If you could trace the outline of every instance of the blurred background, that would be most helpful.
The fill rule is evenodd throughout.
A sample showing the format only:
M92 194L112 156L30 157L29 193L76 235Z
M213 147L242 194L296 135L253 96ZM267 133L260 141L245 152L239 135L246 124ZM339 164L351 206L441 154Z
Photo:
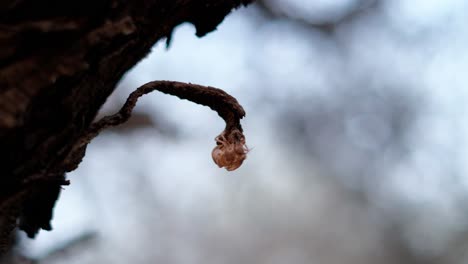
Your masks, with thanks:
M224 128L224 122L211 109L159 93L142 97L133 117L127 125L103 133L88 147L87 154L79 169L68 175L72 183L63 192L55 211L53 232L41 232L36 240L29 240L21 233L19 252L42 263L157 263L186 264L253 263L257 264L416 263L468 263L468 124L465 119L468 114L468 51L468 0L259 0L254 5L238 10L226 18L216 31L200 39L195 37L193 25L185 24L176 28L169 50L163 41L154 46L152 53L127 74L102 110L101 116L117 111L133 89L151 80L174 80L218 87L237 97L248 113L243 123L248 144L252 149L244 165L233 173L217 168L210 157L215 138Z

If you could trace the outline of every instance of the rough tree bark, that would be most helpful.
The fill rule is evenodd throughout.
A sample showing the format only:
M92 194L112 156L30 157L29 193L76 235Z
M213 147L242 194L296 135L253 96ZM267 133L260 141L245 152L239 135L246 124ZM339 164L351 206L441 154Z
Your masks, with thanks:
M0 255L10 247L13 231L18 226L32 237L41 229L49 230L53 207L58 197L62 185L67 184L65 173L73 169L63 163L82 133L89 128L99 109L114 89L121 76L146 55L158 40L165 38L169 41L174 27L184 22L191 22L196 28L196 34L201 37L214 29L232 9L249 3L254 0L72 0L68 1L52 0L45 1L27 0L0 0Z

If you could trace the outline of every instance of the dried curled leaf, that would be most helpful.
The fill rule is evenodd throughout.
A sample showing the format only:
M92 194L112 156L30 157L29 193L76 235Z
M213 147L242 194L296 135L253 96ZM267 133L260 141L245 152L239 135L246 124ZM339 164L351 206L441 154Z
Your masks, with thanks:
M245 138L242 132L238 129L234 129L228 132L225 130L217 137L215 139L217 146L213 149L212 153L212 157L214 161L220 168L224 167L226 170L231 171L236 169L240 167L247 156L249 150L246 145Z

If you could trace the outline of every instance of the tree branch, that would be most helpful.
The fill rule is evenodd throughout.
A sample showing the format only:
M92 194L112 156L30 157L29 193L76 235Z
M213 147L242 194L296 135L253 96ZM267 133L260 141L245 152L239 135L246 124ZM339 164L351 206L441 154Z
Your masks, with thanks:
M65 179L65 173L74 167L65 168L63 161L68 158L76 143L88 131L98 111L125 72L146 56L156 42L164 38L169 39L174 28L181 23L190 22L196 27L196 35L201 36L213 30L233 8L248 4L253 0L137 0L133 1L119 0L91 0L49 1L21 0L0 0L0 254L9 248L11 235L19 218L20 227L27 231L28 235L34 236L40 228L49 229L54 205L62 185L68 183Z

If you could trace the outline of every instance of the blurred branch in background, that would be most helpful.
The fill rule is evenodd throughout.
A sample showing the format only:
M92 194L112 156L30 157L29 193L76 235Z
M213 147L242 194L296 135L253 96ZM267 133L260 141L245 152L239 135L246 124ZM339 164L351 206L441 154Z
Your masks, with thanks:
M321 31L331 33L338 25L348 23L354 19L360 17L365 12L371 12L379 7L379 0L363 0L345 1L350 4L337 4L331 1L327 4L320 0L317 4L307 4L305 9L302 0L289 1L271 0L258 0L255 5L265 12L270 19L284 19L295 22L304 26L310 26Z
M83 233L76 237L73 237L71 240L64 243L58 248L37 260L32 263L48 263L52 262L57 259L61 260L69 258L75 255L82 254L81 251L85 251L94 246L96 238L96 233L92 232L87 233Z
M467 249L465 242L468 238L465 234L467 227L463 223L466 199L458 200L457 186L450 183L454 181L463 182L462 178L454 179L462 168L441 156L448 155L455 159L459 158L452 151L458 147L453 141L464 140L460 137L431 146L431 129L447 131L457 137L447 121L445 128L433 127L427 112L444 110L435 109L430 86L422 88L421 79L414 81L410 74L414 71L419 78L425 75L426 65L407 71L409 64L395 70L388 66L397 63L419 64L416 59L391 57L393 52L404 54L410 52L411 57L425 56L423 61L431 61L429 49L437 49L422 41L438 31L434 28L426 30L427 35L408 35L394 31L387 15L391 6L387 1L335 1L355 4L343 4L321 19L324 13L316 10L308 13L308 17L303 16L303 11L312 9L315 4L301 5L302 1L273 1L260 1L259 9L266 10L268 19L289 25L289 30L296 30L306 38L315 39L315 44L311 40L309 49L313 55L308 55L302 48L303 66L299 67L281 63L279 67L295 69L287 76L291 83L281 82L282 86L307 87L300 93L270 98L272 105L280 106L280 113L275 120L279 138L286 139L290 148L302 152L301 156L325 177L333 177L349 191L362 198L366 207L382 215L383 235L389 227L392 233L382 246L389 254L399 248L407 252L400 261L406 263L455 263L465 257L457 253ZM317 68L325 77L328 88L322 89L322 80L298 81L307 71L312 72L314 66L322 62L324 68ZM448 192L441 192L438 197L424 198L426 189L437 188L446 186ZM434 181L431 185L427 180L422 182L421 191L410 181L422 177ZM450 208L442 215L437 214L439 203L447 203ZM426 155L426 163L414 163L415 153ZM414 197L402 198L402 187L413 193ZM429 204L409 205L420 198L428 200ZM276 58L281 58L289 51L277 49ZM314 50L325 51L325 55L314 54ZM440 169L437 173L428 169L434 166ZM298 48L307 47L299 40ZM375 27L370 25L378 26L380 33L375 34ZM406 24L408 28L421 26ZM337 67L334 60L338 60L341 65ZM372 69L366 64L377 65ZM322 6L334 6L330 2ZM356 40L361 46L353 46ZM419 224L414 223L417 214ZM278 37L281 42L289 43ZM382 53L375 52L374 47Z

